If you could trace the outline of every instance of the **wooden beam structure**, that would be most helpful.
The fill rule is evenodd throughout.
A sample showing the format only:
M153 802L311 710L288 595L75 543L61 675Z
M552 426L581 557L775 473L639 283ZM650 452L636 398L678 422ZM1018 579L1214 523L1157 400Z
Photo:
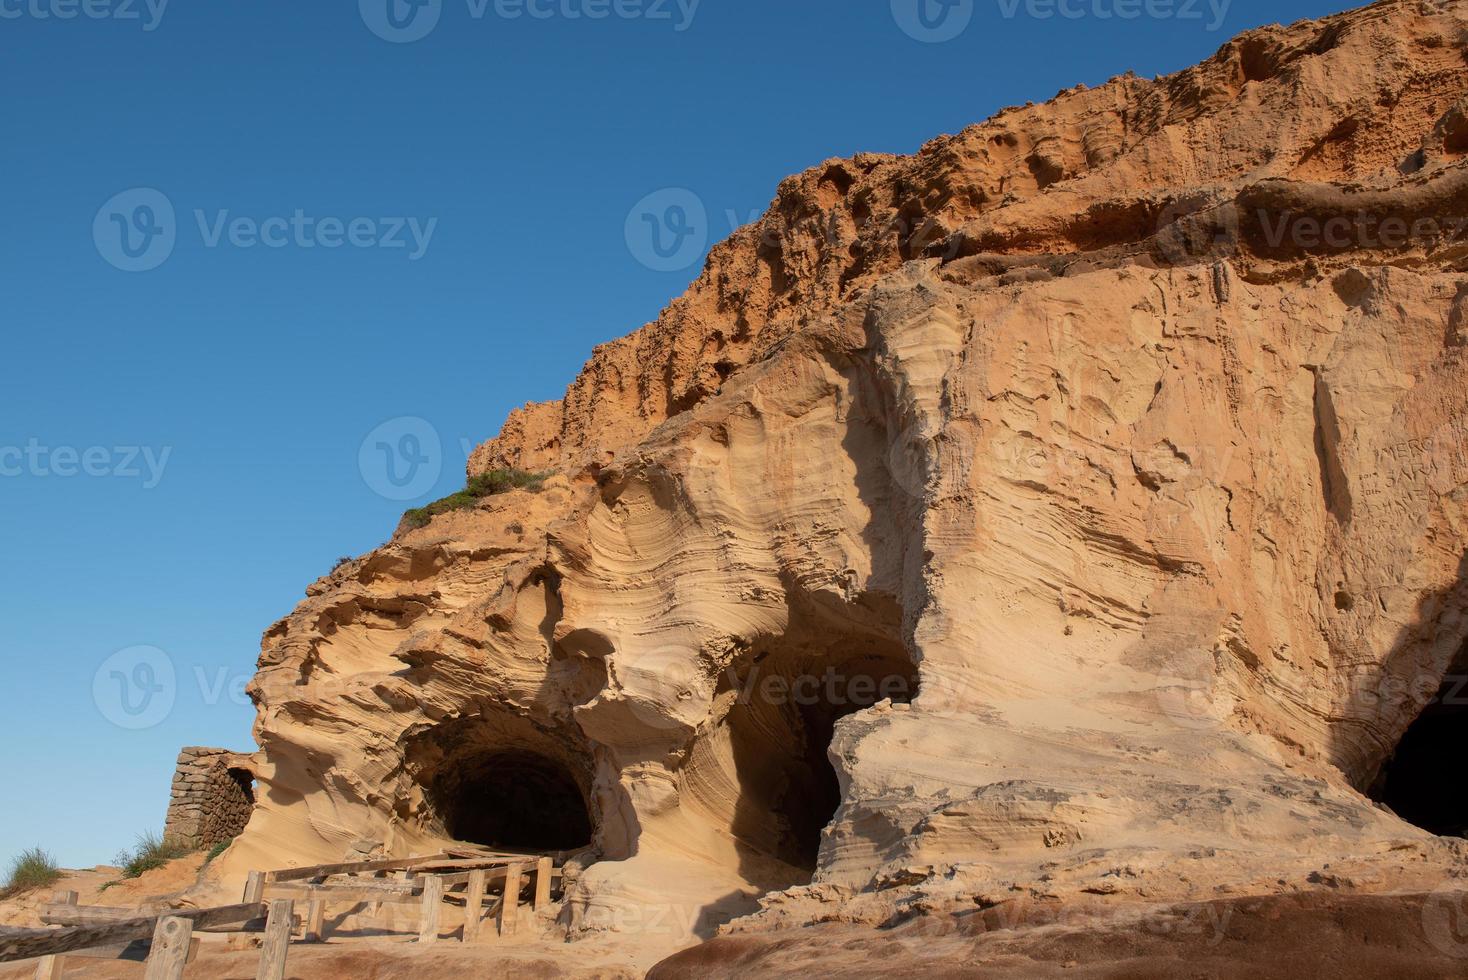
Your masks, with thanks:
M464 906L463 942L482 941L486 920L496 919L500 935L511 935L520 927L520 895L530 875L531 909L537 913L548 906L563 857L465 848L450 848L439 854L248 873L242 904L212 909L159 909L149 914L133 909L79 905L76 891L60 891L38 913L51 929L0 928L0 962L38 958L37 980L60 980L66 956L145 961L145 980L179 980L199 949L198 932L264 932L256 980L284 980L289 944L299 926L306 941L325 942L328 905L365 905L375 914L384 905L413 905L419 907L418 942L431 945L439 940L445 903ZM304 918L293 912L297 901L304 903Z
M519 908L518 899L524 866L517 863L509 866L506 870L505 882L499 917L499 931L501 936L512 935L516 928Z
M340 874L359 874L383 871L412 870L427 862L452 859L450 855L444 853L408 858L386 859L364 862L331 864L273 871L265 874L266 882L287 882L300 881Z
M551 885L554 872L554 863L551 857L542 857L537 862L535 874L535 883L533 902L533 909L537 912L549 904L551 893Z
M421 892L402 892L354 887L350 885L333 886L328 885L291 884L287 885L273 885L266 888L267 899L288 898L309 903L320 900L349 904L419 904Z
M153 936L159 916L146 916L66 929L40 929L0 935L0 963L46 956L53 956L96 947L149 939ZM171 915L190 920L193 931L208 927L241 925L262 914L261 906L243 904L215 909L173 911Z
M436 876L426 877L422 900L422 909L420 924L419 942L425 944L436 943L438 936L444 889L443 879Z
M257 972L257 980L285 980L286 963L294 918L292 901L288 899L279 899L271 902Z
M152 943L145 970L144 980L182 980L192 943L193 924L191 920L176 916L166 916L159 919L153 934Z
M482 907L487 884L485 871L481 869L470 872L465 899L465 922L462 935L462 942L469 944L478 940L482 924Z

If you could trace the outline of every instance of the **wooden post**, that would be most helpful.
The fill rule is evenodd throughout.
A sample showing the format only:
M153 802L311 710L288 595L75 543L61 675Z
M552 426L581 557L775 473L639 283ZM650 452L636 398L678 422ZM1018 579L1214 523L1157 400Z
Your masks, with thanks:
M478 938L482 922L482 907L486 884L486 872L481 869L470 872L466 893L465 918L462 940L465 943L475 942Z
M257 973L257 980L284 980L288 951L293 923L293 901L285 899L271 901Z
M143 980L181 980L189 956L193 927L192 921L180 917L167 916L159 919L153 938Z
M243 905L263 902L263 896L265 877L263 872L251 871L248 876L242 900Z
M440 914L444 890L443 878L436 875L427 875L424 879L424 889L422 898L419 943L430 944L437 941L440 921Z
M306 941L319 943L325 941L324 927L325 903L324 899L314 899L309 902L306 922L304 928L304 937Z
M533 910L538 911L550 903L551 884L554 862L550 856L540 857L537 863L533 904Z
M61 980L65 969L65 958L61 956L48 956L41 959L38 964L34 980ZM54 904L74 906L78 904L79 897L78 892L71 890L62 890L54 893L52 897Z
M499 920L500 936L511 935L515 930L518 913L518 898L525 866L519 863L513 863L507 867Z

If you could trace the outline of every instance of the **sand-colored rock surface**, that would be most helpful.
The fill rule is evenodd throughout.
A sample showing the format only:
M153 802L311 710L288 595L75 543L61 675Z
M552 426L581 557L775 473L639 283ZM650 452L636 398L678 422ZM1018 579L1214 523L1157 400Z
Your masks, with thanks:
M559 919L540 923L544 941L626 939L644 965L722 929L725 945L821 922L868 930L1028 900L1108 910L1317 892L1440 894L1468 873L1465 846L1407 824L1364 794L1443 677L1464 667L1468 477L1468 273L1468 4L1392 0L1337 17L1247 33L1195 68L1154 81L1128 76L1001 114L909 156L836 159L784 182L768 215L715 249L701 278L654 323L598 350L563 400L520 410L469 465L556 471L540 493L512 492L409 531L309 587L307 600L266 634L257 679L257 807L246 834L211 869L211 886L226 895L249 869L432 850L448 837L578 848ZM1449 961L1465 949L1425 930L1410 955Z
M173 860L131 879L123 877L122 869L110 866L100 866L90 869L67 869L56 883L48 887L28 890L0 900L0 926L20 928L40 928L43 924L38 914L43 906L50 903L54 894L60 891L75 891L80 905L153 911L190 904L185 895L196 887L205 858L202 853Z

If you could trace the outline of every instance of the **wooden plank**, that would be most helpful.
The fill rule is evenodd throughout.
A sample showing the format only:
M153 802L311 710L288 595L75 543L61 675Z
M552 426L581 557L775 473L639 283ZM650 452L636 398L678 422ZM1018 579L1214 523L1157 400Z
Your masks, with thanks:
M511 935L515 930L518 917L518 898L524 866L518 863L510 865L506 871L506 875L502 902L500 907L499 930L501 936Z
M401 870L410 869L422 862L448 858L447 853L414 857L376 860L377 861L323 865L292 869L282 869L270 873L271 880L275 882L288 882L299 881L338 874L352 874L391 870Z
M111 922L124 922L129 919L139 919L150 916L155 918L164 915L190 915L191 909L173 909L144 905L134 909L122 909L109 905L43 905L37 915L47 926L101 926ZM203 931L217 931L225 926L216 924ZM264 928L265 922L262 918L259 925Z
M465 922L462 937L464 943L477 942L482 924L482 905L486 887L486 873L483 869L470 872L466 895Z
M61 976L66 967L82 967L77 959L109 959L113 961L147 963L153 944L140 939L133 942L114 943L109 946L93 946L89 949L76 949L63 957L43 957L34 973L38 980L55 980ZM188 941L188 952L185 956L185 962L194 962L198 957L198 935Z
M422 902L419 942L423 944L431 944L437 942L444 889L443 879L435 876L429 876L425 880Z
M159 919L153 935L152 943L143 980L182 980L185 966L187 962L192 938L193 923L188 919L176 916L166 916Z
M293 920L293 902L288 899L278 899L271 902L267 925L257 971L257 980L284 980Z
M50 905L42 907L38 914L42 922L48 925L73 927L80 926L95 926L135 919L146 916L154 917L173 914L188 914L188 910L154 909L143 908L137 909L91 906ZM262 915L253 919L236 922L213 923L197 927L195 932L262 932L266 923Z
M8 962L151 938L159 917L155 915L73 928L32 930L0 936L0 962ZM248 904L210 909L172 911L170 915L189 919L195 930L214 927L241 924L261 914L261 906Z
M150 941L134 941L134 942L95 947L68 953L65 958L70 965L74 960L88 959L135 962L141 964L146 963L151 947ZM190 940L190 962L196 955L199 940L197 935Z
M398 905L420 903L420 894L410 892L395 892L376 889L356 888L347 886L297 885L272 885L267 888L267 897L271 899L286 898L307 902L322 900L338 903L354 904L377 903Z
M83 906L72 904L54 904L41 907L38 914L43 924L63 926L91 926L137 918L150 914L156 915L163 914L163 910L130 909L98 906Z
M549 857L541 857L537 863L535 875L533 909L537 912L549 904L551 892L551 881L553 869L553 860Z
M304 931L304 939L308 942L314 942L319 943L324 941L324 923L326 902L322 898L317 898L309 902Z
M451 888L466 885L472 872L462 872L464 873L445 874L439 875L444 881L447 888ZM480 869L486 872L486 880L489 885L500 884L506 880L508 872L508 867ZM548 880L552 881L563 876L560 870L552 870Z
M441 859L429 861L414 865L412 870L422 873L450 872L461 871L465 872L481 868L490 868L506 866L511 863L515 863L515 859L493 858L481 859Z
M259 903L263 901L264 897L263 891L265 882L265 876L263 872L251 871L248 875L242 901L246 903Z
M572 852L562 851L537 852L533 851L517 851L512 849L483 847L463 845L445 847L445 852L452 857L469 858L494 857L509 860L532 861L544 856L552 857L554 864L563 865Z

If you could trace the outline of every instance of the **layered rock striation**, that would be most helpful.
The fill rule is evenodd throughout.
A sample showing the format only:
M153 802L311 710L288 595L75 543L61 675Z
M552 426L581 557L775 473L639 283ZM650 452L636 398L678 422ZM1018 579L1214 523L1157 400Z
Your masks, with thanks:
M1003 113L908 156L831 160L783 183L767 215L714 249L700 278L653 323L598 350L561 401L522 408L470 460L471 475L506 466L556 473L539 493L516 491L434 519L311 585L306 601L266 634L256 682L259 798L249 830L220 865L226 873L351 855L424 851L447 839L579 852L557 930L575 937L615 930L666 941L832 919L873 924L1026 898L1119 905L1322 887L1322 874L1363 888L1434 887L1461 871L1462 846L1405 822L1380 803L1398 743L1447 680L1467 668L1464 557L1468 536L1468 272L1468 4L1389 0L1348 14L1243 34L1198 67L1154 81L1127 76Z

